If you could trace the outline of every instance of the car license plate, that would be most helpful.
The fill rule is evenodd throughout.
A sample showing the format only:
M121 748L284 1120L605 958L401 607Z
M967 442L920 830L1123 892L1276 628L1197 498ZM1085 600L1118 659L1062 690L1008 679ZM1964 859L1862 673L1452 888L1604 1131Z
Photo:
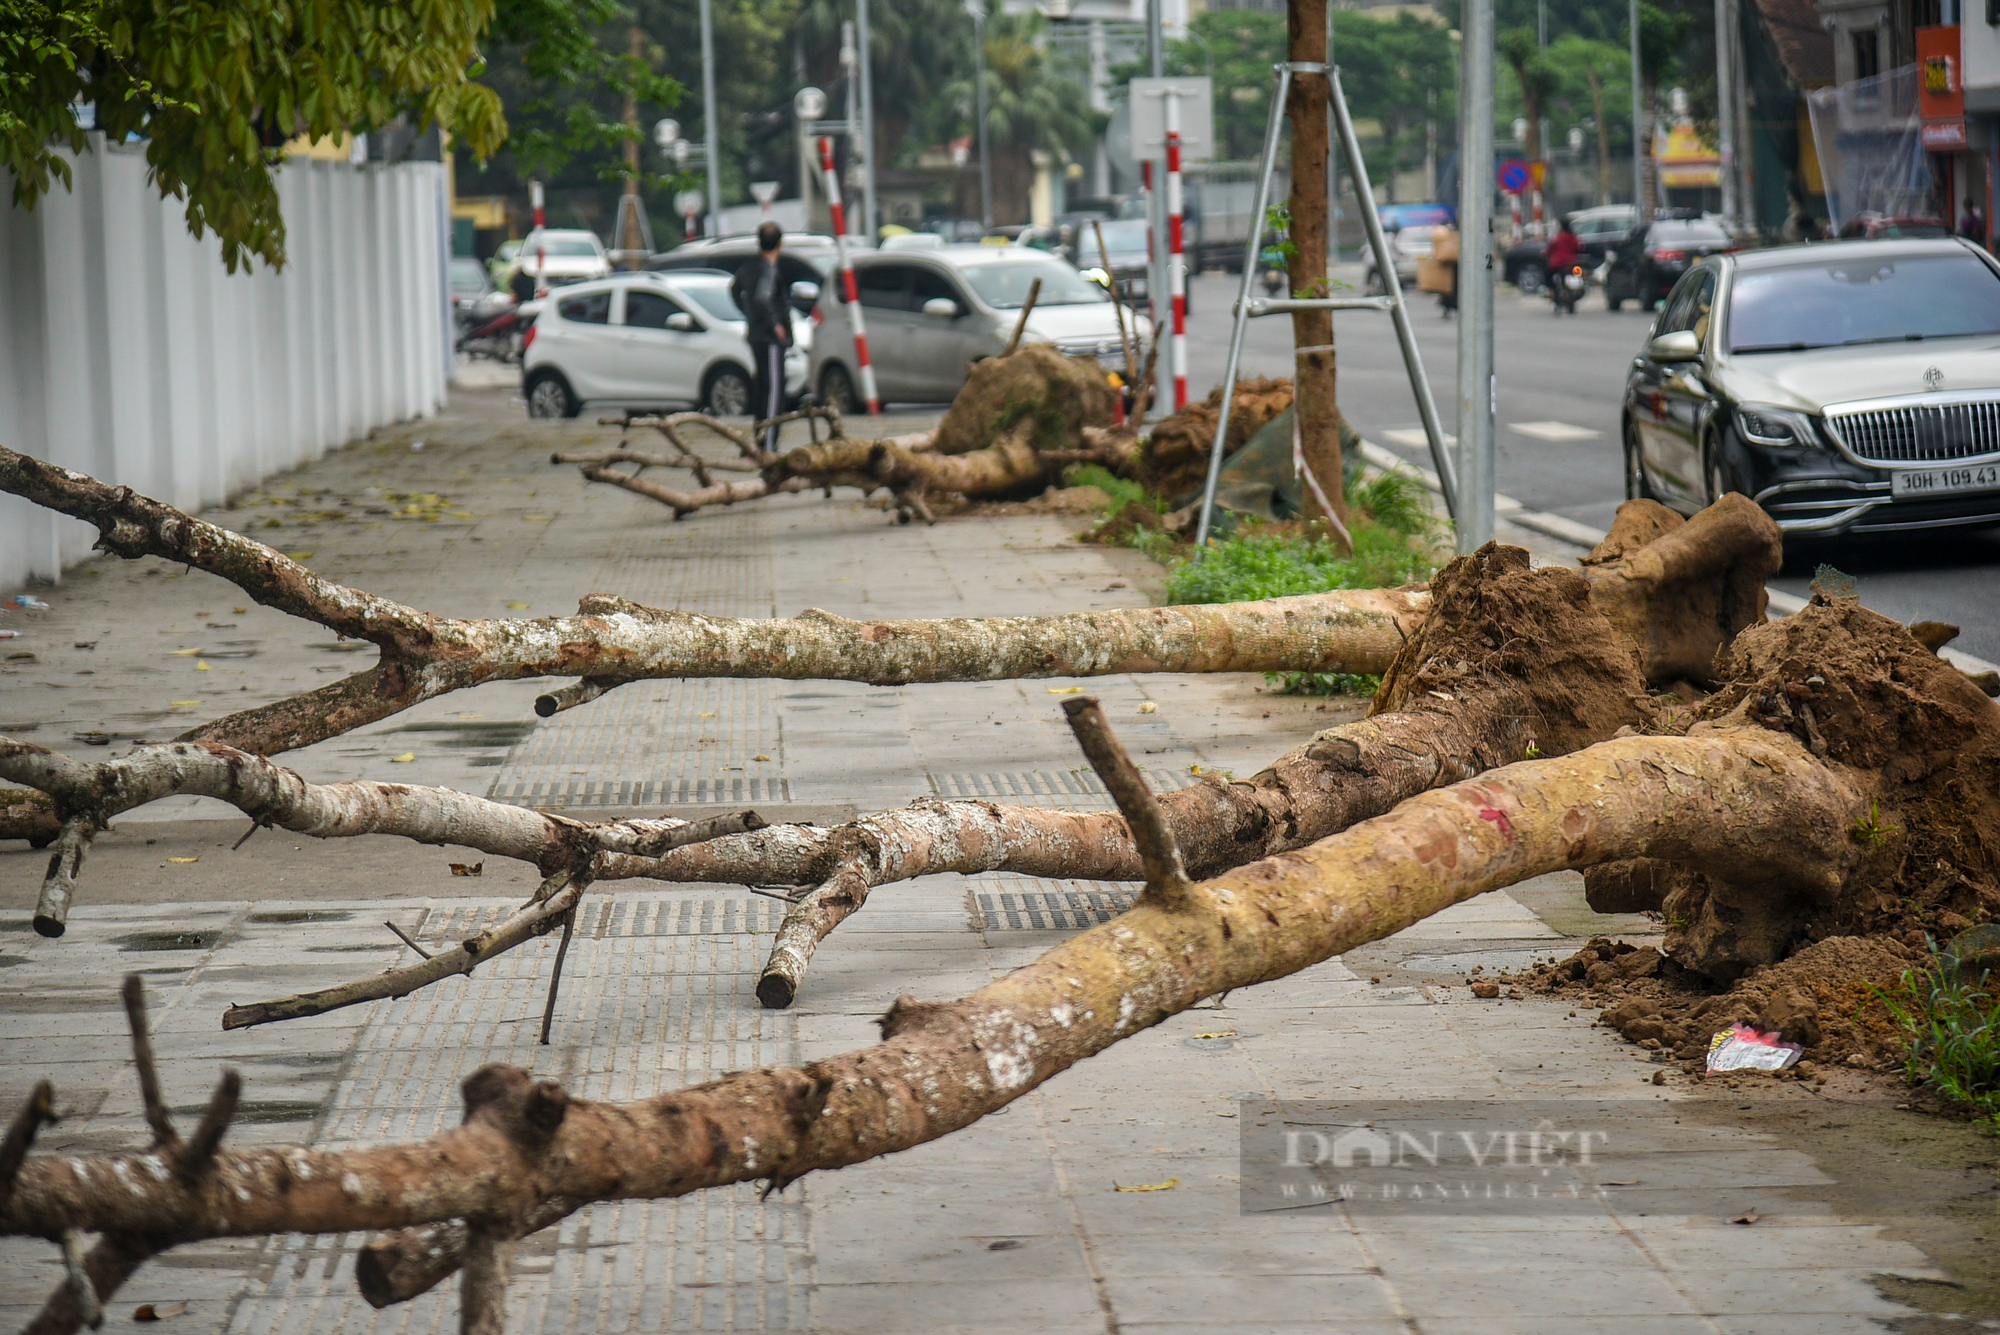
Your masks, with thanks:
M1899 499L1911 499L2000 489L2000 463L1931 469L1899 470L1892 473L1892 497Z

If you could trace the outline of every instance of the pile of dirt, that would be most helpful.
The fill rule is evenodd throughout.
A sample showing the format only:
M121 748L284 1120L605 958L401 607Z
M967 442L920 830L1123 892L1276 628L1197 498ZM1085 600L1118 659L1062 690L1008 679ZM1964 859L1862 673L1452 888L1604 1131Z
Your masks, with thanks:
M1805 1047L1804 1057L1817 1062L1883 1069L1900 1061L1900 1031L1878 992L1895 990L1906 970L1922 965L1926 952L1892 936L1835 936L1820 940L1784 960L1751 971L1721 990L1652 947L1595 938L1570 958L1536 967L1504 980L1526 992L1558 996L1581 1006L1603 1007L1599 1021L1643 1048L1666 1051L1682 1062L1703 1063L1713 1036L1741 1022Z
M1651 711L1637 656L1593 604L1589 582L1580 571L1559 567L1532 568L1528 554L1519 548L1492 543L1443 567L1431 581L1432 612L1405 644L1383 679L1370 713L1434 711L1478 733L1478 723L1465 716L1467 700L1489 701L1520 728L1508 731L1510 751L1481 757L1486 768L1512 763L1529 754L1556 755L1585 746L1645 720Z
M1825 898L1775 895L1766 887L1730 885L1728 868L1664 869L1659 908L1669 924L1665 951L1679 963L1722 983L1784 958L1806 944L1838 936L1949 937L1979 921L2000 919L2000 711L1973 682L1894 621L1861 607L1854 597L1816 595L1810 606L1784 620L1744 630L1716 661L1722 688L1686 716L1691 727L1760 727L1791 733L1827 763L1845 770L1873 803L1848 831L1855 861L1836 894Z
M965 454L991 445L1002 432L1027 417L1036 420L1034 439L1038 449L1076 449L1084 427L1108 427L1113 424L1117 395L1095 359L1069 357L1047 344L1027 344L1009 356L988 358L975 364L936 432L933 448L939 454Z
M1222 387L1218 385L1204 400L1190 405L1156 424L1144 446L1139 479L1158 495L1175 499L1203 486L1221 408ZM1226 455L1239 451L1257 431L1290 408L1294 392L1289 378L1249 378L1238 380L1231 409L1229 434L1225 443Z

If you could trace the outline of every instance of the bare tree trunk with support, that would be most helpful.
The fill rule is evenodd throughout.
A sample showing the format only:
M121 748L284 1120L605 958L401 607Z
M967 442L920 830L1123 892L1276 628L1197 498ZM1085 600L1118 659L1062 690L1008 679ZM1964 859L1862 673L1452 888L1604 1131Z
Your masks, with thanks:
M1305 467L1304 505L1307 516L1325 519L1341 546L1352 546L1347 532L1332 312L1323 310L1295 311L1291 315L1295 352L1295 420ZM1324 73L1298 73L1291 82L1287 110L1292 132L1292 165L1289 200L1291 255L1288 262L1289 286L1294 297L1331 296L1328 280L1329 228L1330 81ZM1328 0L1288 0L1287 57L1291 62L1326 64Z

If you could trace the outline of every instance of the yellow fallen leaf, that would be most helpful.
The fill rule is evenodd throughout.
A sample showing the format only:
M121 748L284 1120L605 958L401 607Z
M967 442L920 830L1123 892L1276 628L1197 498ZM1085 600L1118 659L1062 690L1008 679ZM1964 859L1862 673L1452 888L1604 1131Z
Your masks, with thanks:
M171 708L190 708L197 707L202 703L198 700L185 700L181 701L170 701L169 703Z
M760 762L767 762L772 758L765 754L758 754L752 758Z
M1054 695L1068 695L1081 693L1084 688L1080 686L1069 686L1067 687L1052 687L1046 688L1048 693Z
M171 863L182 864L189 864L196 863L200 860L198 856L192 857L170 857L166 860Z
M211 665L204 660L197 659L194 670L204 672L212 670Z
M508 609L521 610L528 609L530 604L523 601L508 601L505 605Z
M190 657L200 656L206 650L198 647L174 651L169 656Z
M416 757L414 752L407 752L391 758L389 763L409 763L414 761Z
M1138 712L1142 714L1152 714L1156 712L1158 707L1156 702L1148 700L1141 703L1138 708Z
M316 554L312 551L299 551L295 552L286 553L287 557L295 561L309 561Z
M1174 1178L1160 1183L1149 1184L1121 1185L1114 1183L1114 1191L1123 1193L1134 1192L1153 1192L1170 1190L1178 1186L1180 1179Z
M1196 763L1189 766L1189 773L1195 775L1200 775L1204 772L1202 767Z
M242 615L247 614L248 608L246 607L239 606L233 608L233 613L237 615Z
M462 720L476 720L483 719L483 714L476 712L461 712L456 715Z
M718 715L713 711L705 711L698 714L698 718L707 719L714 718Z
M524 521L542 523L549 522L549 515L522 515L521 517Z
M483 875L483 861L471 864L466 864L453 862L448 864L452 876L459 877L478 877Z
M1201 1040L1212 1040L1236 1037L1236 1031L1218 1031L1199 1033L1192 1037Z

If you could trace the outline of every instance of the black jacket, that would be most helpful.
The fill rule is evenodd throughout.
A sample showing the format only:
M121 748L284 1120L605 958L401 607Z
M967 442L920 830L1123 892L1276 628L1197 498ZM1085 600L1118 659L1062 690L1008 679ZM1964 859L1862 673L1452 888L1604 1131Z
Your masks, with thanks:
M780 266L758 255L739 268L731 284L731 294L738 307L744 312L748 326L747 337L754 343L774 342L789 346L792 333L788 285L784 282Z

